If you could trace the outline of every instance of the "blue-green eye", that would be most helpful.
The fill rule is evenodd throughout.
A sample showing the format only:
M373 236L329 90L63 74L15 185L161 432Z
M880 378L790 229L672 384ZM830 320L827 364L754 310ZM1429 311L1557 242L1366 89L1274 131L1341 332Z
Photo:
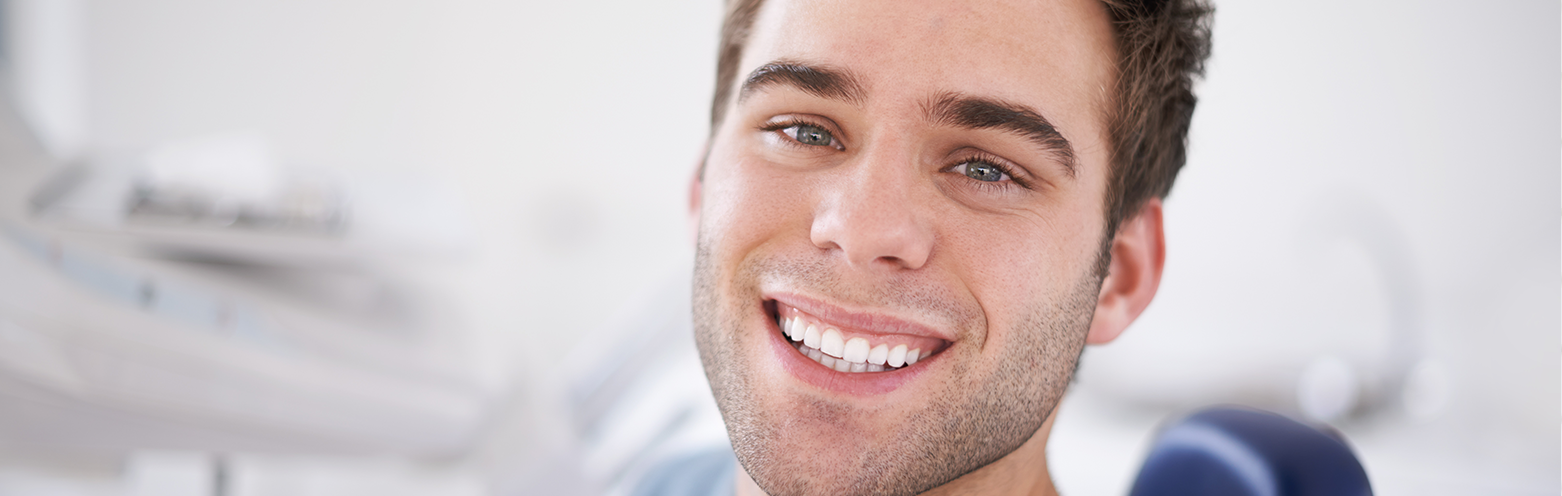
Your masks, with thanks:
M798 124L783 129L783 131L800 143L807 145L818 146L835 146L835 140L832 134L827 130L821 127L807 124Z
M969 161L956 166L956 171L976 180L987 182L996 182L1011 179L1004 171L1004 170L995 165L980 161Z

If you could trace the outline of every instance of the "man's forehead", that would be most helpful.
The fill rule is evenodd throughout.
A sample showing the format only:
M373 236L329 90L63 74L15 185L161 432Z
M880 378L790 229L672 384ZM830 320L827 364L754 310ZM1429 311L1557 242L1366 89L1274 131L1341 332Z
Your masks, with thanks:
M1035 84L1038 78L1057 79L1062 75L1080 78L1111 73L1115 56L1109 15L1099 0L999 1L897 0L766 0L758 15L743 59L743 73L777 57L816 60L870 72L874 66L889 69L916 68L913 75L923 80L936 79ZM869 82L877 75L868 73Z

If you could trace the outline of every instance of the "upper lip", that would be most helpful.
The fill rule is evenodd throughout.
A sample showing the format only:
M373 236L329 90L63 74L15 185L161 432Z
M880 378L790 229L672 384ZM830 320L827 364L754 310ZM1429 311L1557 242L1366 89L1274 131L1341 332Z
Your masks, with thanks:
M904 318L873 311L857 310L847 308L817 299L792 293L769 293L763 297L775 301L780 305L786 305L823 320L849 329L876 334L900 334L933 338L953 342L954 338L951 332Z

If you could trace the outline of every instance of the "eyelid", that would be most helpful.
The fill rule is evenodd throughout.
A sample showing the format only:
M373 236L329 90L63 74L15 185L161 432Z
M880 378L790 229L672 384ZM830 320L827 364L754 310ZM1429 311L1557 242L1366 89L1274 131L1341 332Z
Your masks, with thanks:
M972 162L982 162L992 165L997 168L1015 184L1026 189L1034 189L1031 177L1027 169L1011 161L985 151L972 149L968 152L957 154L953 164L945 168L946 171L951 170L960 165Z
M969 177L969 165L980 162L987 165L986 161L976 160L964 160L952 167L952 169L960 169L965 168L966 170L953 171ZM1003 182L1004 180L1013 181L1013 176L1005 169L992 164L988 164L997 168L1002 177L999 181L982 181L989 183Z
M802 116L789 115L773 118L760 125L758 129L765 132L774 132L802 125L806 125L819 127L830 133L835 146L831 147L837 150L844 150L845 146L841 131L829 119L821 118L808 118L812 116ZM788 136L787 141L791 144L801 146L808 146L796 141L795 137Z

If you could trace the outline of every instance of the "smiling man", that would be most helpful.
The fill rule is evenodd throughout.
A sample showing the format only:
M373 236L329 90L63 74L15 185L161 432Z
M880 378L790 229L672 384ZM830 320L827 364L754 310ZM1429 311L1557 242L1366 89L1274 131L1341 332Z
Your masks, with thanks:
M731 0L723 29L709 152L692 185L691 208L699 227L693 314L698 347L740 465L731 468L734 483L719 489L744 494L1054 494L1046 460L1046 443L1054 414L1085 344L1110 342L1146 308L1156 292L1164 260L1161 202L1184 160L1185 139L1195 100L1190 87L1209 51L1208 7L1192 1Z

